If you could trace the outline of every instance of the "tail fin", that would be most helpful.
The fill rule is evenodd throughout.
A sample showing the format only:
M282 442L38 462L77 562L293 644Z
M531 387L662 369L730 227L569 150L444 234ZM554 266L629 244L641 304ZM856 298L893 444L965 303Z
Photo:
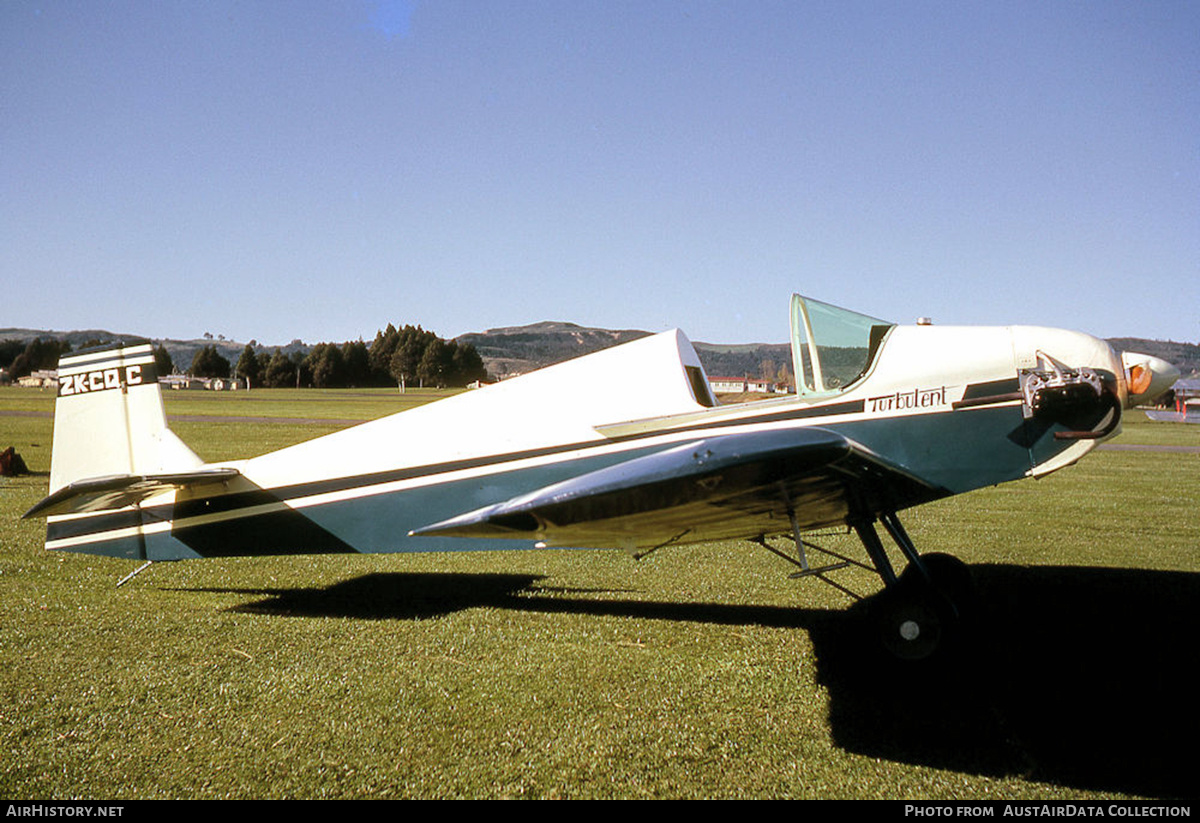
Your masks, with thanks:
M168 428L153 353L149 343L70 354L60 359L58 396L55 409L53 449L51 460L50 490L52 494L77 481L102 477L157 474L192 471L204 463Z
M239 473L235 468L209 467L168 428L152 349L148 343L74 353L60 359L49 495L23 515L48 517L46 548L143 559L153 556L147 546L147 522L140 509L143 501L170 491L207 488L233 480ZM170 523L156 516L155 528L169 527Z

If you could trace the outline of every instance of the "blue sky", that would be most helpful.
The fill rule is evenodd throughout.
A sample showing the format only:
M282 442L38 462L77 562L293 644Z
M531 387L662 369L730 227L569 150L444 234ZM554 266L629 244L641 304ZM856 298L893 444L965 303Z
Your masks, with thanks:
M551 319L615 328L683 328L693 339L714 342L784 341L791 291L903 323L925 315L940 323L1054 325L1098 334L1200 341L1200 4L1193 2L637 2L552 0L367 2L35 2L4 0L0 13L0 327L103 328L168 338L213 334L268 343L368 338L388 322L420 324L445 336Z

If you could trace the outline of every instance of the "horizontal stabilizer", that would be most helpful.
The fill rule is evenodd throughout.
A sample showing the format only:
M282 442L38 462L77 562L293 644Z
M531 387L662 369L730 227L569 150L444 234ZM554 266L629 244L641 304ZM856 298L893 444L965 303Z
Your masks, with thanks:
M785 490L795 479L831 473L834 465L856 454L858 449L852 441L833 431L815 428L725 435L693 441L539 489L531 493L414 530L412 534L465 537L551 538L555 532L570 532L572 538L601 542L620 541L621 523L703 505L715 505L754 491L779 500L782 508ZM595 524L594 532L585 524Z
M241 474L235 468L212 468L184 472L152 475L114 475L84 479L73 482L49 495L26 512L24 517L61 515L118 509L137 504L146 499L167 491L225 483Z

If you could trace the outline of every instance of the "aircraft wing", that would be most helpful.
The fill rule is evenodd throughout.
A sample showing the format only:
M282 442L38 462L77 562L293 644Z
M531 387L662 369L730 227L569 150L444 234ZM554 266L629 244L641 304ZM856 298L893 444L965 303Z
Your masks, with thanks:
M650 548L664 545L777 534L791 530L791 511L802 531L845 523L852 513L872 514L887 508L898 509L945 494L844 436L815 426L800 429L720 435L694 440L635 458L414 530L412 535L538 539L548 546Z
M115 475L84 479L68 484L40 501L26 513L24 517L59 515L101 511L122 508L139 503L148 498L167 491L228 482L241 473L235 468L214 468L167 474L145 475Z

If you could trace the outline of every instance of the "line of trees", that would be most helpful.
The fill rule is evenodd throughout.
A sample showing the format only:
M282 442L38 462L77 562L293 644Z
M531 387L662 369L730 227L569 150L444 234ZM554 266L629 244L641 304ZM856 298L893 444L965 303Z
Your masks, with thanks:
M52 339L37 338L27 343L15 340L0 341L0 367L5 368L10 378L14 380L28 375L35 371L56 369L59 357L63 354L70 352L72 348L69 342Z
M463 386L488 377L481 357L473 345L443 338L418 326L406 325L399 329L391 324L378 332L370 346L361 340L339 344L319 343L306 352L293 350L290 355L276 348L273 353L258 349L255 340L245 346L235 366L213 344L196 351L188 371L193 377L216 378L240 377L248 380L251 387L292 387L311 386L321 388L387 386L418 386L441 387ZM73 350L69 341L39 338L27 343L10 340L0 341L0 366L6 366L9 376L14 380L36 370L55 368L60 356ZM154 351L159 375L172 374L176 367L164 346L158 345ZM97 340L84 343L83 349L106 342Z
M442 338L417 326L407 325L400 329L389 323L386 329L378 332L369 347L362 339L341 344L318 343L305 354L294 352L289 356L276 348L273 354L256 350L253 341L244 348L233 371L234 376L247 379L252 387L296 387L339 388L399 385L441 387L462 386L488 377L482 359L473 346ZM222 377L230 375L230 363L212 345L196 353L191 372L195 377Z

